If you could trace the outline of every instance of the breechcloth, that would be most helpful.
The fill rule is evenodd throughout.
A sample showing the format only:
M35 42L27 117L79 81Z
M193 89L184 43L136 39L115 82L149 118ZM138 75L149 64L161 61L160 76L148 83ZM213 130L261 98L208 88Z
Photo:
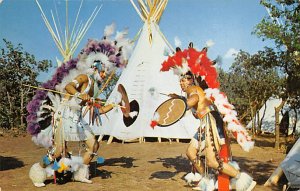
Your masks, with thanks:
M210 130L205 127L207 127L211 128L213 133L213 142L218 143L218 145L222 145L225 144L225 134L224 130L223 121L220 115L217 111L212 110L201 118L200 121L200 125L201 125L198 129L198 130L194 135L192 139L193 143L192 142L193 146L201 152L205 148L206 140L205 142L206 131Z
M54 125L55 134L53 135L59 134L63 137L62 140L67 141L83 141L88 139L94 136L92 131L90 127L81 117L81 109L79 108L74 109L67 105L69 103L67 102L63 102L58 108L54 115L54 120L53 127Z
M206 144L211 144L205 139L209 132L212 141L215 148L215 152L216 158L219 164L219 166L217 170L219 171L218 178L218 186L219 190L225 191L229 190L229 176L226 175L221 172L223 167L223 162L227 163L230 156L230 151L229 146L226 142L227 137L225 132L223 120L221 116L218 111L212 109L207 113L201 118L200 117L200 122L201 126L198 128L198 132L194 135L191 141L192 146L198 149L199 155L201 155L206 146Z

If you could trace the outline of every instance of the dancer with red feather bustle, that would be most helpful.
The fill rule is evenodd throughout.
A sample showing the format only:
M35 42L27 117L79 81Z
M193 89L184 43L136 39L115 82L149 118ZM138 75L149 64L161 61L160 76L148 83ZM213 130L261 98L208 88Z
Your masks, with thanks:
M197 186L192 189L198 190L224 190L235 189L239 191L251 190L255 187L256 183L249 175L244 172L240 172L237 163L231 160L230 145L227 134L228 130L233 133L234 136L245 151L249 151L254 145L245 128L241 125L236 116L237 114L233 106L229 103L225 94L219 91L219 83L217 80L217 73L213 62L207 56L207 47L200 51L195 50L191 42L189 48L182 51L177 47L176 53L163 62L161 71L166 71L173 69L174 73L180 76L180 84L182 91L186 93L186 101L188 109L191 109L195 117L201 121L198 131L191 140L186 153L193 166L193 171L185 176L188 183L192 183L193 181L197 181ZM214 180L214 175L208 173L208 167L212 168L218 177L217 184ZM179 95L173 94L169 94L170 97L176 97ZM227 122L227 127L226 129L223 122ZM230 177L231 182L229 187Z

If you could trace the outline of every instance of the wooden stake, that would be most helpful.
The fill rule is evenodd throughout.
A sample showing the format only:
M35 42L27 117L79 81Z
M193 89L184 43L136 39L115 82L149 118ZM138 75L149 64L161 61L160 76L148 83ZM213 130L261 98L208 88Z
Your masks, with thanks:
M107 144L111 144L113 140L113 136L110 136L108 140Z
M265 183L264 185L265 187L273 185L277 185L278 182L283 173L283 171L281 167L279 167L281 166L277 167L275 171L274 171L270 177Z

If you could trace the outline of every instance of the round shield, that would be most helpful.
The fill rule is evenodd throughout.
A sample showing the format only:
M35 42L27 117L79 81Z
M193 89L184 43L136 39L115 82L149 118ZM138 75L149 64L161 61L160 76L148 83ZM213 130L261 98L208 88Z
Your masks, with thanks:
M130 109L130 105L126 90L125 89L123 85L121 84L119 84L118 87L118 89L117 89L120 93L122 96L122 106L123 106L125 107L120 109L122 110L124 116L129 117Z
M186 101L181 98L171 98L162 103L155 111L156 115L158 115L158 119L156 119L158 127L159 126L164 127L169 126L175 123L183 117L186 111L187 106Z

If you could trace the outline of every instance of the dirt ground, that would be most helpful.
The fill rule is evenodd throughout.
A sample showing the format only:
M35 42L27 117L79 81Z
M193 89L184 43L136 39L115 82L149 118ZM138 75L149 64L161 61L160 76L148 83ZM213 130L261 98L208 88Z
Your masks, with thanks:
M98 154L106 159L103 165L96 164L95 159L90 167L92 184L87 184L76 182L71 182L61 185L57 185L53 183L53 177L49 177L46 181L46 187L40 188L34 187L28 175L31 165L39 161L46 152L44 148L37 147L31 140L29 135L14 137L1 135L0 140L0 191L25 190L66 190L70 191L81 190L86 190L90 191L94 190L113 191L123 190L138 191L156 190L173 191L190 191L192 187L188 187L183 179L184 175L190 171L190 166L185 154L185 150L188 145L188 140L183 140L178 143L174 140L170 143L167 139L160 143L152 140L149 140L144 143L134 142L124 144L115 140L109 146L106 140L102 141ZM234 160L238 161L242 169L252 175L257 182L257 185L254 190L260 191L282 190L283 182L276 186L267 188L263 186L264 183L275 169L285 157L284 151L278 151L272 148L273 144L273 138L263 137L258 137L256 140L256 145L254 149L248 153L243 151L236 143L232 143L232 151ZM75 151L78 147L77 143L70 145Z

